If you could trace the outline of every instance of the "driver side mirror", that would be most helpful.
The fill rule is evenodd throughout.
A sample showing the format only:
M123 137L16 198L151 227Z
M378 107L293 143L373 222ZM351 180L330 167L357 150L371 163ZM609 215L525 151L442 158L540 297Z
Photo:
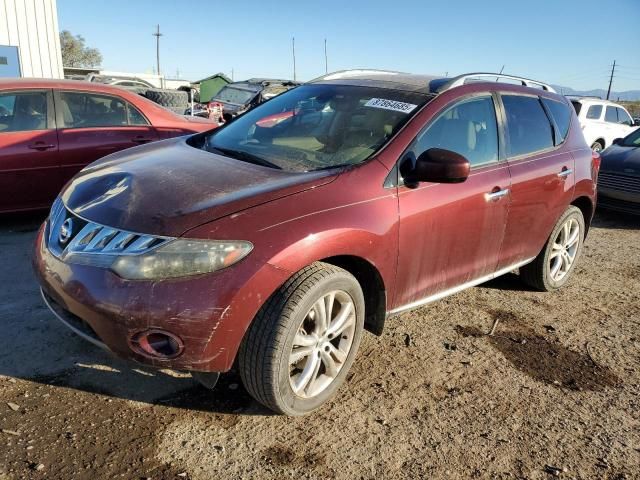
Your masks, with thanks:
M621 145L623 142L623 138L615 138L612 143L615 145Z
M633 126L640 126L640 118L636 119L635 119L633 123Z
M407 172L401 172L407 184L422 182L445 183L459 183L463 182L468 178L470 170L470 163L465 157L455 152L449 150L437 148L431 148L422 153L416 160L415 164L411 170Z

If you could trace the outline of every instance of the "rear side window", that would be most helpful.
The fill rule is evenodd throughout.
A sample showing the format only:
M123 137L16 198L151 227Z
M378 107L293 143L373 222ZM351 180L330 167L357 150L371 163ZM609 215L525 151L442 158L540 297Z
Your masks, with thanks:
M553 138L552 127L539 99L534 97L511 95L503 95L502 98L507 119L507 134L510 156L514 157L539 151L553 147Z
M137 109L121 98L113 96L78 92L60 92L60 106L63 128L78 128L109 127L133 125L148 125L147 121Z
M611 123L618 123L617 109L615 107L611 106L607 106L606 108L605 117L605 121Z
M468 99L456 104L443 112L418 138L413 150L416 156L431 148L438 148L450 150L460 154L467 158L472 166L487 164L498 160L498 142L497 127L493 97L487 96Z
M554 100L543 98L542 101L550 113L557 128L557 134L556 145L562 143L566 137L568 132L571 118L571 112L568 105Z
M587 112L586 118L589 119L600 119L602 112L602 105L594 105L590 106Z
M36 91L38 92L17 92L0 94L0 133L9 132L26 131L43 130L47 129L47 97L45 92Z

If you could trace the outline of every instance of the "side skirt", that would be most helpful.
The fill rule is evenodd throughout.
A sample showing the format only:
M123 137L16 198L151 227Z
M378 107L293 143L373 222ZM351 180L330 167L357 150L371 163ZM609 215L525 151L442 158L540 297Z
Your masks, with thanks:
M387 316L395 315L436 301L446 297L460 292L466 289L486 282L510 272L531 262L536 258L534 257L504 268L493 273L465 283L444 291L426 297L403 306L398 307L388 312L387 311Z

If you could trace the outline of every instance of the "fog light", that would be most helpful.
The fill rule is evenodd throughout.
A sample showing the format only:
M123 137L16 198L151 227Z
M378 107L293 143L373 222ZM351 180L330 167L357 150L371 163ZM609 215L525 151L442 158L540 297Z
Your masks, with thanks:
M168 359L174 358L180 355L184 348L182 340L177 336L167 331L156 329L152 329L137 333L131 337L130 342L132 349L138 353L155 358Z

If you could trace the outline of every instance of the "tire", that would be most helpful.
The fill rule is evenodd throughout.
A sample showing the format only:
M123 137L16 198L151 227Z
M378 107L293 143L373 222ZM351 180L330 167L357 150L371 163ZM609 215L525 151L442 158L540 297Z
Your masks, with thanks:
M591 145L591 149L596 152L601 152L604 148L604 146L600 140L596 141Z
M185 91L154 89L148 89L145 93L145 97L164 107L175 108L182 108L182 112L187 109L188 101L188 95Z
M359 283L349 272L329 264L316 262L298 272L273 294L254 319L241 345L238 356L239 371L245 388L259 402L277 413L289 415L303 415L318 408L334 396L343 382L354 360L362 335L364 323L364 297ZM322 309L331 293L335 293L335 305L331 319L336 320L342 312L350 312L349 301L355 311L345 316L348 327L331 338L331 326L337 325L331 322L324 336L314 318L324 318L315 307ZM327 367L326 357L333 359L334 373ZM299 359L295 362L291 357L297 355ZM308 382L304 383L303 378L311 378ZM311 352L308 356L302 355L307 351ZM333 354L339 352L341 359ZM304 376L307 371L312 374Z
M520 268L520 277L528 285L540 291L551 291L563 287L569 280L582 251L585 234L585 223L583 215L580 209L570 205L557 222L544 247L534 261ZM574 227L578 228L577 237L573 238ZM567 231L562 231L567 224L569 229L568 238L566 238ZM560 266L554 275L554 268L558 265L560 261ZM558 244L563 248L557 248Z

